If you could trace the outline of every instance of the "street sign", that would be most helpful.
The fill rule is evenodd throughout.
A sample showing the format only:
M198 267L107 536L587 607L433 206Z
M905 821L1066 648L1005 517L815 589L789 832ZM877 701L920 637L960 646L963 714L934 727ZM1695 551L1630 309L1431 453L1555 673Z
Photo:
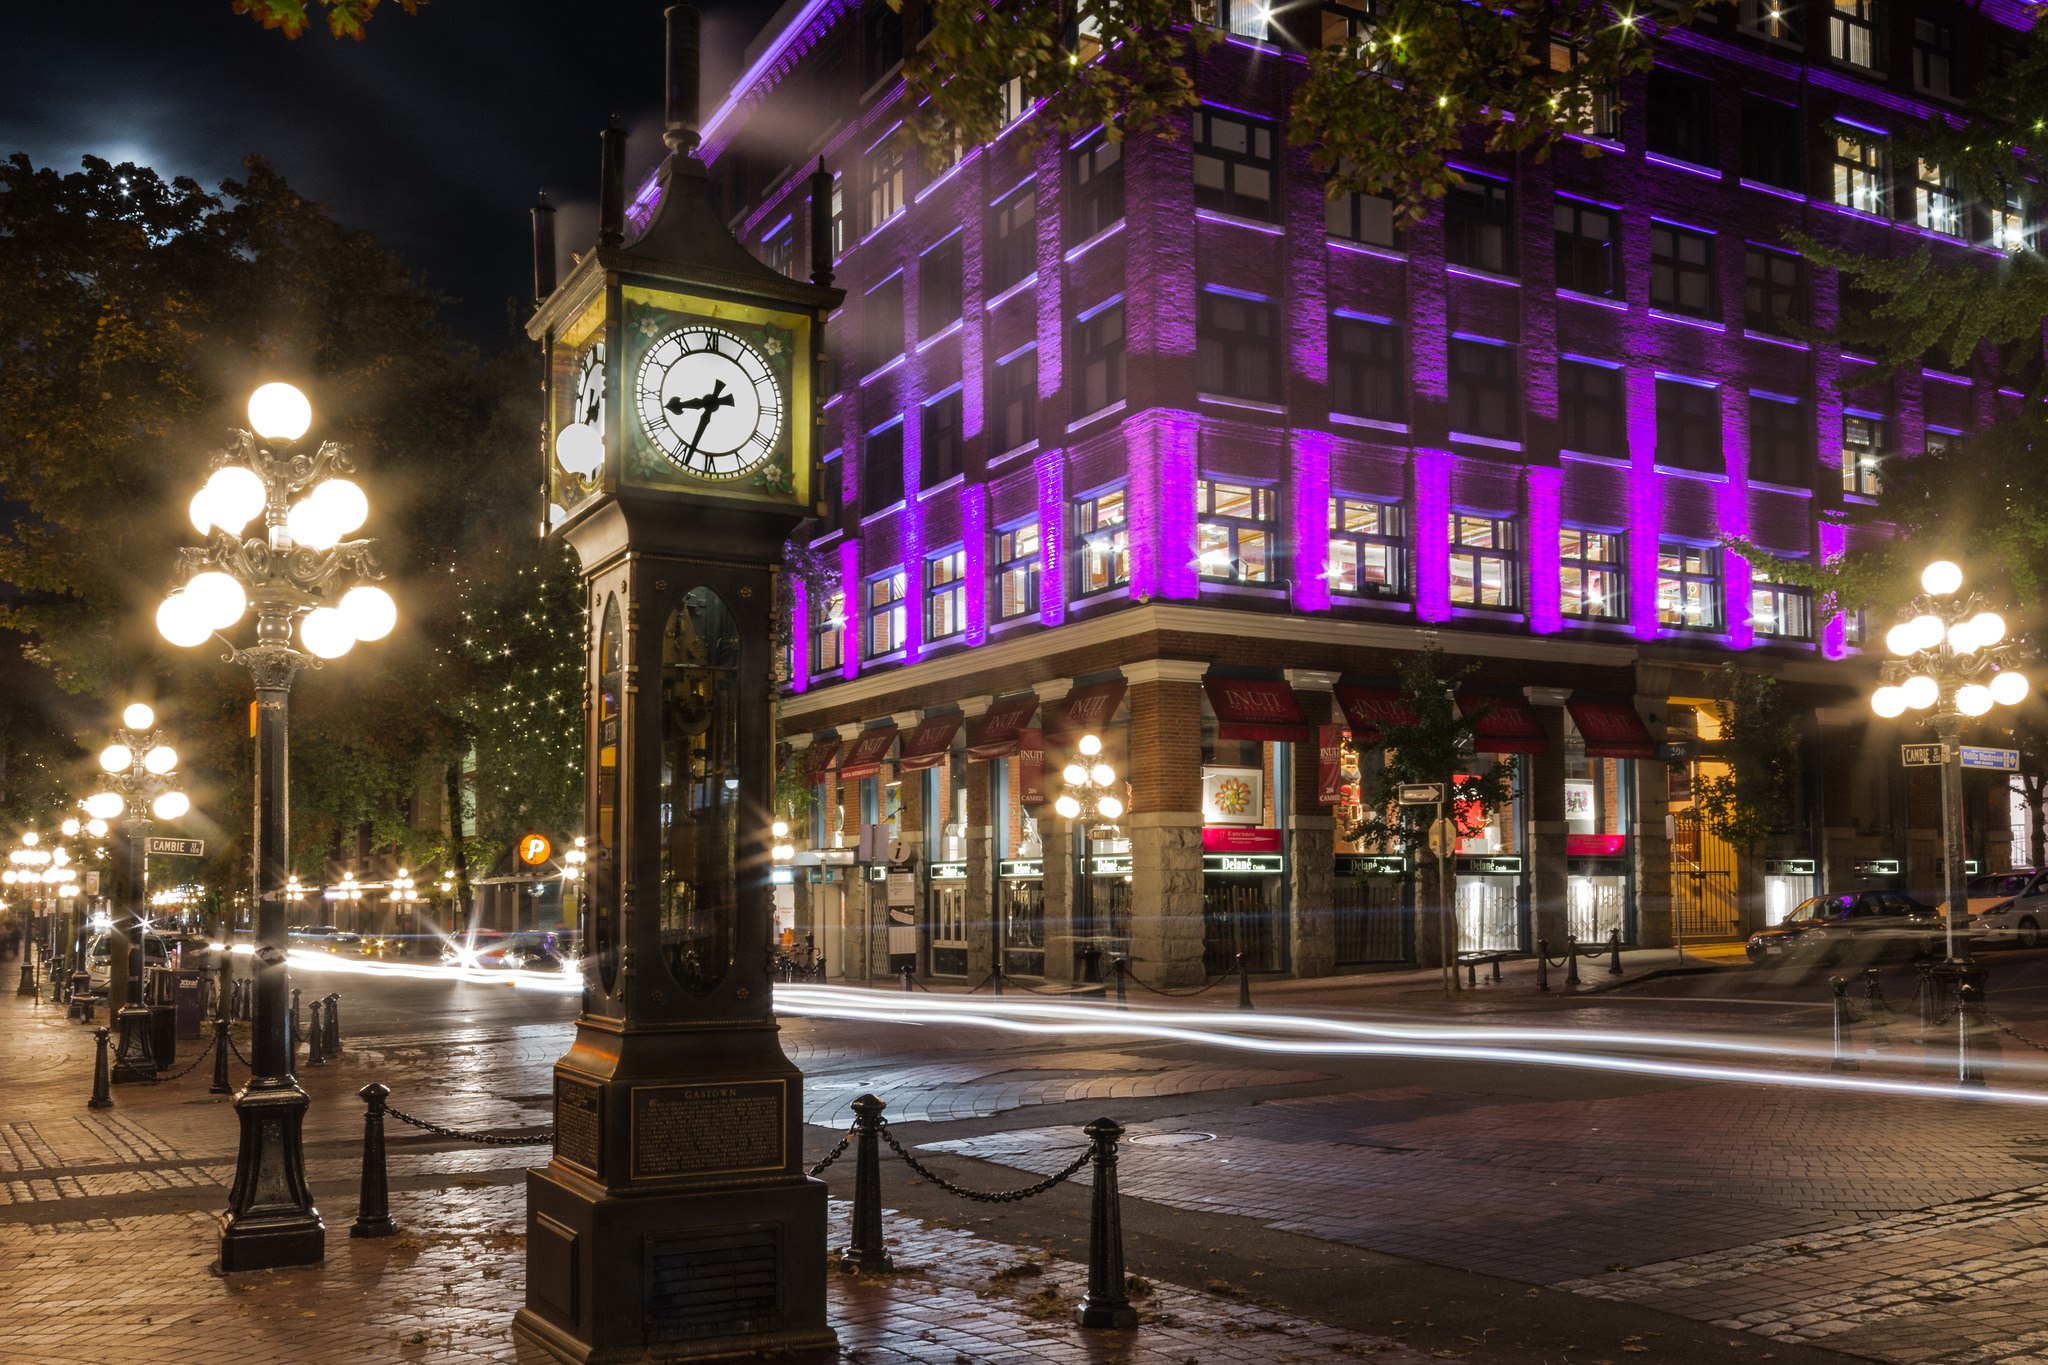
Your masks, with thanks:
M204 856L204 840L149 836L146 841L146 853L153 856L178 856L199 857Z
M1444 788L1442 783L1425 783L1421 784L1403 784L1398 787L1398 803L1402 805L1430 805L1441 804L1444 799Z
M1973 746L1960 746L1961 765L1966 768L2013 772L2018 772L2018 750Z
M1919 767L1923 766L1940 767L1943 761L1941 743L1932 744L1905 744L1901 746L1902 765L1908 767Z
M547 862L552 852L551 842L541 833L529 833L521 836L518 842L518 856L520 861L529 866L538 866Z
M1458 836L1455 820L1441 819L1433 822L1428 835L1428 846L1433 854L1440 858L1449 857L1455 852Z

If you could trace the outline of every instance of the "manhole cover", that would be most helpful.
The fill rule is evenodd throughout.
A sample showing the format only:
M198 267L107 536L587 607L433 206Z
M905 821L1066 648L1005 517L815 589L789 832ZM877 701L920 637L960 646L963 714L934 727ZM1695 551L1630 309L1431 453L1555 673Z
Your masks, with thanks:
M1130 1145L1156 1146L1168 1147L1201 1143L1216 1140L1216 1135L1212 1133L1185 1132L1183 1133L1165 1133L1145 1134L1129 1139Z

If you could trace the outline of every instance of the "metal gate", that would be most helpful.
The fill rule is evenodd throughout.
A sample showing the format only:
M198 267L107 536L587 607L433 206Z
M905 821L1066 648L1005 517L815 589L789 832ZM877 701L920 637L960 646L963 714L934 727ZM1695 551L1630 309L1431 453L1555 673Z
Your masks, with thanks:
M1734 848L1704 827L1696 813L1688 810L1674 816L1674 835L1670 850L1672 897L1678 932L1687 940L1728 940L1740 938L1742 919L1736 889Z
M1413 910L1403 881L1395 877L1349 875L1341 871L1336 876L1332 905L1336 962L1342 965L1403 962L1412 958Z
M1045 974L1044 904L1043 882L1037 879L1005 878L998 882L999 911L1003 934L1003 968L1005 975L1039 977Z
M927 969L930 975L964 977L967 973L967 905L966 884L962 881L933 881L929 886L927 899L929 956Z
M1268 907L1263 879L1209 876L1204 882L1204 970L1212 976L1235 970L1237 952L1243 951L1252 970L1271 971L1284 969L1283 946L1276 915Z

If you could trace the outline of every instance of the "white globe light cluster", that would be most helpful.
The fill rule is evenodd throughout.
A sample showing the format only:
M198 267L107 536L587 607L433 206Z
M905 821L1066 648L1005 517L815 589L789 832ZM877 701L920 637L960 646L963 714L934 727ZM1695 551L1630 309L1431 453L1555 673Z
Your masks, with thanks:
M1923 613L1892 627L1885 636L1886 647L1895 657L1908 658L1940 649L1945 641L1952 656L1972 655L1991 649L2006 637L2006 621L1997 613L1986 609L1950 626L1934 613ZM1965 716L1976 717L1988 713L1994 705L2016 705L2030 693L2030 683L2017 669L2005 668L1993 673L1985 682L1962 682L1953 693L1954 708ZM1937 679L1925 671L1912 674L1898 684L1881 686L1871 696L1872 711L1889 720L1911 710L1929 710L1941 700L1941 686ZM1928 564L1921 576L1921 586L1929 596L1950 597L1962 587L1962 570L1946 560ZM1923 668L1940 666L1940 659L1921 664Z

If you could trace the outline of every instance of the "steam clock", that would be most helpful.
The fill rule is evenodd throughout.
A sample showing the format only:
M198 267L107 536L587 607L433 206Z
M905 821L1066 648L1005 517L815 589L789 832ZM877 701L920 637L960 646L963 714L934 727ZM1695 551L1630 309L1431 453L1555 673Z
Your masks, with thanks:
M801 1167L801 1075L779 1046L769 978L775 578L788 534L816 510L815 385L824 319L841 298L822 259L809 285L762 266L726 231L696 152L698 15L682 6L669 9L667 146L656 202L629 242L624 204L622 132L604 133L599 240L555 286L551 213L536 210L536 293L545 295L528 329L546 349L546 533L563 537L579 557L587 593L585 982L574 1044L555 1067L553 1160L528 1176L528 1295L515 1330L562 1360L701 1359L833 1344L825 1316L825 1188Z

